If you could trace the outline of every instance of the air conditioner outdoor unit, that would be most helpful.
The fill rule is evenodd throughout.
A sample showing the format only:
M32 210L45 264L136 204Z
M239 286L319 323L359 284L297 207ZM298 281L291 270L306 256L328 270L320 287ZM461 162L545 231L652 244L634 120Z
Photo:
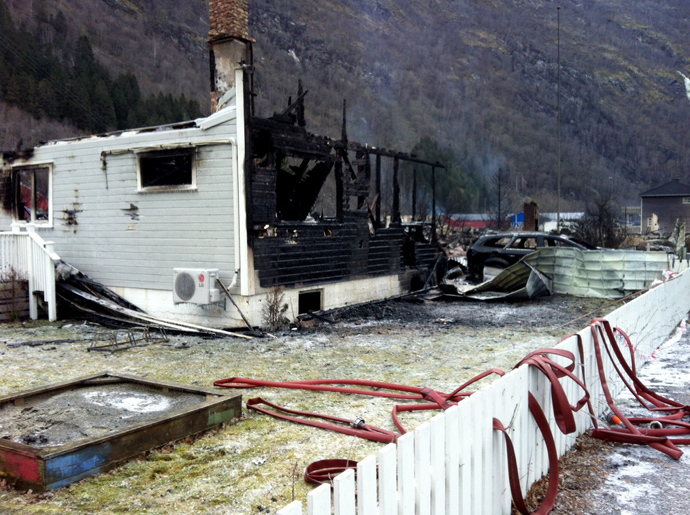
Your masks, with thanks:
M219 275L219 269L176 269L173 270L173 301L175 304L184 303L191 303L201 305L211 304L220 301L220 293L216 286L216 280Z

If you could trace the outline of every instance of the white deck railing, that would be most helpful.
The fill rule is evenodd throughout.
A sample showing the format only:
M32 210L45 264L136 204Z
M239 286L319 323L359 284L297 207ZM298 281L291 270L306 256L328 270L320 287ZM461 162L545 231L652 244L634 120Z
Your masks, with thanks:
M37 234L32 226L27 226L25 232L18 226L13 226L12 232L0 232L0 279L15 273L19 279L28 281L29 289L29 314L32 319L36 319L38 315L38 301L35 292L43 292L43 299L47 305L49 321L57 320L56 303L55 272L55 265L61 258L53 251L53 242L46 242Z
M560 456L573 446L577 437L592 426L586 408L576 415L578 432L564 436L557 427L550 406L550 385L543 375L532 367L522 366L404 436L358 463L356 480L352 470L335 477L333 492L328 485L322 485L309 493L307 499L308 515L485 515L509 515L511 510L511 493L508 481L506 452L503 436L492 428L493 417L499 418L508 429L514 443L524 492L547 472L549 463L545 445L528 408L528 391L532 392L540 402L549 420ZM628 333L641 359L647 358L662 344L690 309L690 271L653 289L611 313L606 319ZM600 384L589 326L580 332L584 342L587 385L597 414L604 412L607 407ZM612 395L619 393L623 385L613 373L610 361L605 369ZM296 501L278 511L278 515L303 515L304 506L301 501ZM582 395L572 381L562 381L572 403ZM557 345L578 355L576 337L571 337ZM582 377L581 366L577 376Z

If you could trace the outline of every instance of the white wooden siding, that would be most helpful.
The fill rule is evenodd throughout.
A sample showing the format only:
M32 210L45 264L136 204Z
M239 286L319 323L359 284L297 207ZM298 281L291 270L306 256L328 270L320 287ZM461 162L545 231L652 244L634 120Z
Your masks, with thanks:
M208 129L170 129L139 133L131 132L113 136L52 143L37 148L32 158L21 165L37 161L53 163L53 198L54 228L38 230L44 238L55 242L55 250L64 260L107 286L171 290L173 268L219 268L224 281L230 282L237 267L235 260L235 207L234 190L237 150L234 145L236 131L234 119ZM137 192L137 153L128 150L157 146L195 145L196 189L191 191ZM68 225L66 211L75 210L76 225ZM103 170L101 158L103 152L106 165ZM138 210L130 212L130 205L136 206Z

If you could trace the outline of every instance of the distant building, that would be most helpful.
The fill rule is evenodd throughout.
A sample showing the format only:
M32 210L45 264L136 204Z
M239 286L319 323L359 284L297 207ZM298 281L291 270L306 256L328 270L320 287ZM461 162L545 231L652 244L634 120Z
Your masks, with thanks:
M647 191L641 194L641 234L652 232L671 233L678 218L690 225L690 186L683 184L677 179Z
M445 221L451 229L457 230L470 229L489 229L494 225L494 221L491 215L487 214L457 213L449 216L444 216Z
M540 230L544 232L550 232L558 230L558 213L554 212L545 212L540 214ZM561 212L560 217L561 227L568 227L583 218L585 214L584 212Z
M486 230L496 230L496 220L493 214L485 213L456 213L447 216L443 214L442 218L444 222L450 229L457 230L475 230L479 231ZM507 219L503 220L500 230L508 230L511 228L522 228L523 214L510 214Z

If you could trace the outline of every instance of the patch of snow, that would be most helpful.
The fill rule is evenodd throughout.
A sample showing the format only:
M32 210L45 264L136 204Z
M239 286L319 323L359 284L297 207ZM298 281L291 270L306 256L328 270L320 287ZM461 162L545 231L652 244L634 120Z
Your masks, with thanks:
M288 51L288 55L294 59L294 60L298 63L302 62L300 60L293 49L291 49Z
M158 395L116 394L104 392L92 391L84 393L85 398L94 404L106 407L112 407L128 411L139 413L147 413L163 411L170 407L170 400L164 396Z

